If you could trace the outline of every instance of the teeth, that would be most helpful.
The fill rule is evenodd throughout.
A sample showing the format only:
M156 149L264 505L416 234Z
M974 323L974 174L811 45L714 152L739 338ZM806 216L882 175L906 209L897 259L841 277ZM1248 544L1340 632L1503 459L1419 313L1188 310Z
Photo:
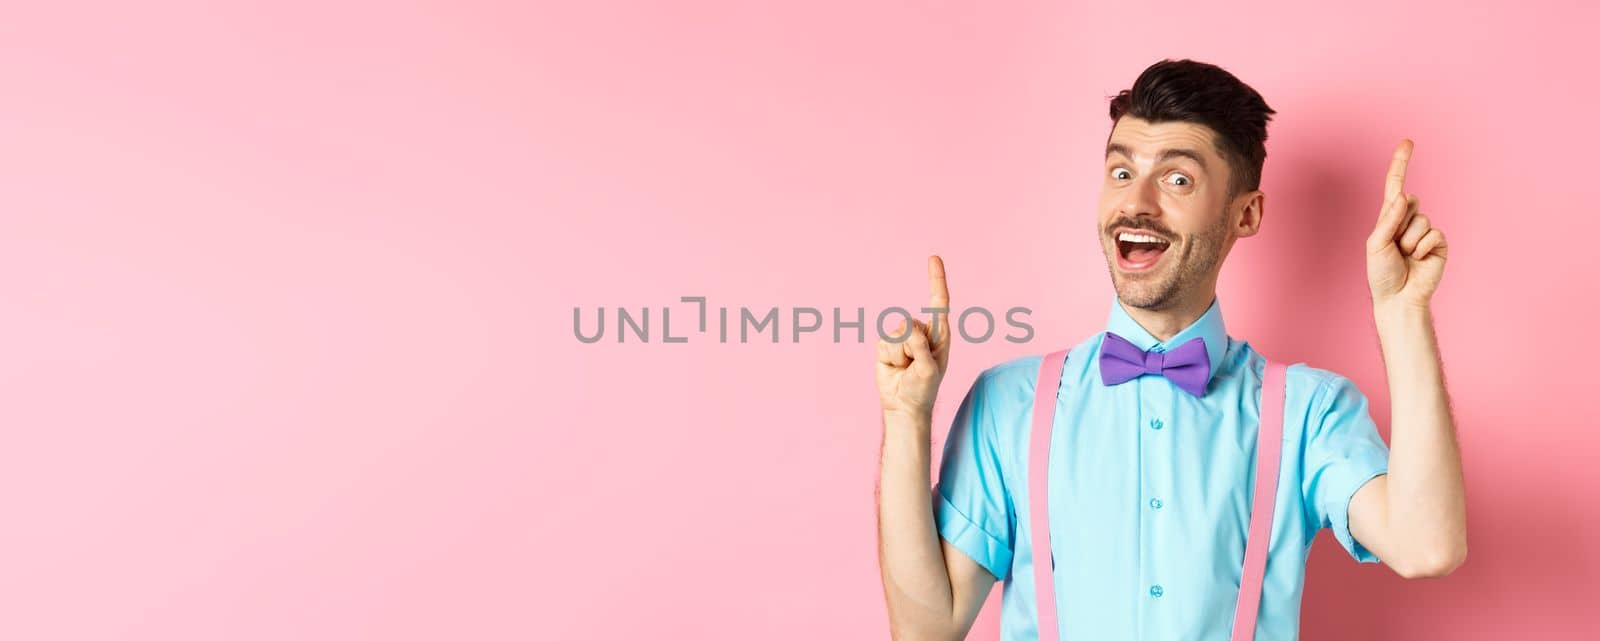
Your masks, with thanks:
M1127 232L1122 232L1116 237L1120 241L1142 243L1155 243L1166 244L1166 241L1160 239L1152 236Z

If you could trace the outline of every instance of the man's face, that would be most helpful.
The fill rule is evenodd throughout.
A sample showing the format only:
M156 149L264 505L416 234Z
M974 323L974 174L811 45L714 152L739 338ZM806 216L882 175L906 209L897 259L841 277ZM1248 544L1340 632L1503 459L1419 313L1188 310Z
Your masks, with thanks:
M1117 295L1127 306L1153 310L1169 309L1214 288L1220 265L1232 245L1230 209L1226 201L1231 169L1215 149L1212 130L1200 124L1181 122L1153 123L1126 115L1118 120L1108 142L1097 223L1101 242Z

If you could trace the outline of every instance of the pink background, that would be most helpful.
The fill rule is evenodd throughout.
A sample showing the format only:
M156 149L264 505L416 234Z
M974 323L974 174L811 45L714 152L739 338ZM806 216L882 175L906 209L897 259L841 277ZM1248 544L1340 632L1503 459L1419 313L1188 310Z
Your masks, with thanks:
M1270 129L1266 229L1234 252L1221 285L1230 332L1279 359L1308 362L1354 378L1387 433L1389 402L1367 304L1361 252L1395 141L1417 141L1408 185L1451 241L1451 259L1435 307L1469 475L1470 560L1447 579L1406 582L1380 566L1356 566L1325 533L1313 553L1302 627L1304 639L1593 639L1600 485L1593 467L1596 262L1595 10L1579 2L1437 3L1408 7L1370 0L1291 10L1264 3L1072 4L661 2L399 6L390 3L126 4L10 3L0 25L0 329L0 507L0 639L887 639L876 557L873 495L880 438L870 344L790 343L580 344L571 333L573 307L689 308L677 297L703 294L714 308L921 306L927 253L945 256L956 306L1033 307L1034 342L957 344L937 418L937 452L959 398L978 371L1003 359L1072 344L1101 329L1112 290L1092 230L1109 96L1162 56L1220 63L1260 90L1280 113ZM971 638L995 638L998 589Z

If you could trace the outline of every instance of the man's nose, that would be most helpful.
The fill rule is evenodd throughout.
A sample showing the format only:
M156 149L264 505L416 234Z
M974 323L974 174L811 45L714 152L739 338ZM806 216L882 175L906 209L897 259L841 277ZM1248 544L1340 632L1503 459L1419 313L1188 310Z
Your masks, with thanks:
M1129 217L1143 215L1158 215L1158 191L1154 179L1139 178L1132 183L1124 190L1123 197L1119 205L1119 214Z

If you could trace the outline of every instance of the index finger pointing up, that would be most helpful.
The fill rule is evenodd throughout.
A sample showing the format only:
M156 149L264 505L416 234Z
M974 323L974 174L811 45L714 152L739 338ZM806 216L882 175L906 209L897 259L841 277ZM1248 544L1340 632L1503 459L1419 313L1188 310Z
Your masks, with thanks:
M1396 147L1386 181L1384 202L1392 200L1403 192L1405 178L1407 167L1414 146L1410 139L1403 139L1400 144Z
M928 272L930 291L930 307L947 308L949 304L949 295L944 266L942 260L938 255L929 256L928 267Z
M930 307L949 309L949 294L944 265L941 258L937 255L929 256L928 265L928 271L930 294ZM934 313L937 330L941 335L948 331L948 311ZM935 337L936 342L939 337Z

